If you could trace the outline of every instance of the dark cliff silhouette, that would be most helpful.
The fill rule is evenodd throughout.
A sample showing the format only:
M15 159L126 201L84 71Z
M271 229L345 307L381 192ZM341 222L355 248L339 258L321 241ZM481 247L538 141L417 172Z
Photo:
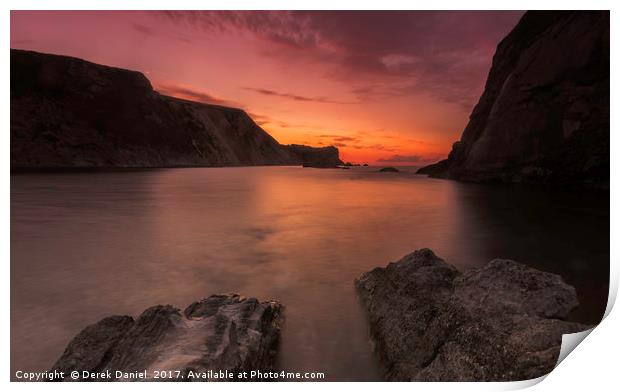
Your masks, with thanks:
M513 30L498 45L484 91L459 141L455 143L448 159L418 170L421 174L467 181L531 182L536 183L574 185L609 188L610 129L609 108L610 97L609 12L558 11L552 12L527 12Z
M138 72L95 64L76 58L11 49L11 169L70 168L217 166L261 165L301 165L323 167L333 167L342 163L335 147L318 148L281 145L250 118L244 110L189 101L160 94L154 90L146 77Z

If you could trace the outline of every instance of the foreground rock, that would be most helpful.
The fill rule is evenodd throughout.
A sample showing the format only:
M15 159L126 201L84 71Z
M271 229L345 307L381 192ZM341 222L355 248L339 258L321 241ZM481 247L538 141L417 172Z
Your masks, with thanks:
M11 91L10 120L11 170L54 168L96 168L265 165L320 165L335 166L334 161L340 162L337 147L319 148L282 145L266 132L243 110L177 98L157 93L144 75L138 72L96 64L76 58L11 49ZM172 93L200 99L200 93L181 89Z
M590 328L584 325L563 320L578 303L574 288L564 283L558 275L542 272L513 261L496 259L483 267L461 273L438 257L429 249L421 249L384 268L377 268L362 275L355 283L368 312L376 351L385 368L385 379L399 381L501 381L531 379L547 374L554 368L559 354L562 334L578 332Z
M446 160L419 170L420 174L469 181L530 182L608 188L610 171L610 70L609 11L528 11L518 24L498 45L483 93L470 116L469 122Z
M128 316L111 316L87 327L71 341L51 371L64 372L67 381L71 380L70 375L71 371L99 373L110 372L114 380L120 381L135 380L128 375L145 371L147 379L163 381L167 378L188 381L226 381L231 379L208 379L220 370L236 376L239 372L257 370L268 372L273 370L279 341L282 306L276 302L260 302L254 298L244 298L232 293L231 295L215 295L190 305L182 313L171 305L150 307L135 320ZM156 371L163 371L165 378L156 378ZM118 377L117 371L128 373L125 377Z

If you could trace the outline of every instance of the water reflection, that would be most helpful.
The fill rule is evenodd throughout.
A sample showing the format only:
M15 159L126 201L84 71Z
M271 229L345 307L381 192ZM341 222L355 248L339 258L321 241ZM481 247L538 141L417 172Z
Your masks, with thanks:
M152 304L170 303L181 307L211 293L230 292L280 300L287 306L280 361L285 370L323 371L334 380L377 380L377 368L369 348L364 317L353 290L352 280L364 271L397 259L416 248L429 247L460 268L479 265L497 257L514 258L564 275L578 288L584 307L576 316L586 321L600 317L606 299L609 256L609 194L588 196L508 187L492 187L429 179L408 173L376 173L371 167L348 170L321 170L290 167L261 168L183 169L111 173L20 175L11 177L11 369L47 369L62 351L69 339L85 326L111 314L137 314Z

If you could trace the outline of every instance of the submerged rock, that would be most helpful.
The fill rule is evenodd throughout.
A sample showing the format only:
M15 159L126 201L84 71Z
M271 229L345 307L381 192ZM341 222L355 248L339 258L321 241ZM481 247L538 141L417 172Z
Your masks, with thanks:
M536 270L514 261L497 259L482 267L461 273L438 257L430 249L420 249L383 268L376 268L355 280L356 287L367 309L376 351L384 367L386 380L399 381L502 381L532 379L547 374L554 368L559 354L562 334L586 330L588 326L563 320L578 304L575 289L563 282L560 276Z
M256 370L267 372L274 370L282 317L282 305L274 301L260 302L255 298L245 298L235 294L225 295L214 295L188 306L183 312L169 305L157 305L146 310L135 320L128 316L116 316L108 317L82 330L69 344L51 371L65 372L65 380L70 381L71 371L79 371L81 381L83 372L110 375L106 380L126 381L135 379L131 375L142 374L149 380L211 381L215 373L223 372L234 376L223 380L235 380L239 372ZM164 378L157 378L157 372L163 372Z
M399 170L397 168L393 167L385 167L381 169L380 168L379 172L399 172Z

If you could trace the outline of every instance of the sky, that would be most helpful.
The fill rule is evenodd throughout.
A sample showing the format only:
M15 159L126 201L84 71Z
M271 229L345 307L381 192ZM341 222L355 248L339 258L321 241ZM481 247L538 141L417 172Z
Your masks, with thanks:
M280 142L319 146L336 145L344 161L375 164L421 165L445 158L453 142L458 140L483 89L497 44L518 23L523 11L41 11L11 11L11 48L74 56L97 63L140 71L145 74L159 93L197 101L242 108L260 125Z

